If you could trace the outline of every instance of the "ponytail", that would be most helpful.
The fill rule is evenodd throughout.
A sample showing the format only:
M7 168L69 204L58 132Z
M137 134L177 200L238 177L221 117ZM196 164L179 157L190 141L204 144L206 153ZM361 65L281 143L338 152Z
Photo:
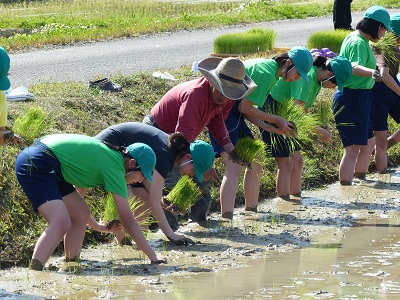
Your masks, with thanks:
M122 157L132 158L129 152L128 152L126 147L122 146L120 146L114 145L103 140L101 140L101 142L111 149L120 152L124 156Z
M177 132L170 135L168 141L168 147L172 152L174 156L174 157L179 158L185 155L186 154L190 153L190 142L184 137L182 133L178 132Z

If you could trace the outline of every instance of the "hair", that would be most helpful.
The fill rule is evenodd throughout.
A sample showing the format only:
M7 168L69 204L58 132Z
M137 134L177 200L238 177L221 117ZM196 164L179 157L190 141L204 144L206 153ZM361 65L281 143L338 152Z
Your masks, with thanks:
M313 66L316 66L318 68L322 68L323 70L327 70L328 68L327 63L328 59L326 57L322 56L314 56L313 61Z
M132 158L132 157L127 149L127 147L114 145L103 140L101 140L101 142L111 149L115 150L121 153L124 158Z
M290 59L288 53L280 53L276 55L271 58L273 59L278 63L278 67L281 68L286 62L286 61ZM293 63L287 67L285 71L285 76L290 69L294 67L294 65Z
M168 141L168 147L176 158L180 158L186 154L190 154L190 142L184 137L182 133L178 132L177 132L170 135Z
M373 19L365 18L364 18L357 24L356 29L361 31L364 33L369 34L372 38L373 39L378 39L378 34L379 28L380 26L384 26L383 23L380 22Z

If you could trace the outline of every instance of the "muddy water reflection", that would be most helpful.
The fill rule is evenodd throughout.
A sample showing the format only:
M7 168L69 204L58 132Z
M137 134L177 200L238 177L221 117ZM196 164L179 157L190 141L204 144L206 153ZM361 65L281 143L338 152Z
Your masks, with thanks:
M193 291L194 297L189 299L250 299L372 299L400 299L400 257L399 218L373 220L353 228L345 236L340 243L318 245L308 248L294 250L288 253L282 253L266 257L266 259L252 262L248 268L237 270L229 270L216 274L189 279L175 283L174 291L178 294L184 295ZM172 297L162 299L180 299Z

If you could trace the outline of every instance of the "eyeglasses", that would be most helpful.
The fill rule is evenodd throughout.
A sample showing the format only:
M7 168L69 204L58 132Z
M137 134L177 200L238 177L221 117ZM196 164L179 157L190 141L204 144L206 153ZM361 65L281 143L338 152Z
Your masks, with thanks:
M194 161L192 160L188 160L190 161L187 161L179 165L178 168L185 165L190 163Z
M322 81L320 82L323 83L329 81L335 77L335 75L333 75L331 76L326 79L325 79Z

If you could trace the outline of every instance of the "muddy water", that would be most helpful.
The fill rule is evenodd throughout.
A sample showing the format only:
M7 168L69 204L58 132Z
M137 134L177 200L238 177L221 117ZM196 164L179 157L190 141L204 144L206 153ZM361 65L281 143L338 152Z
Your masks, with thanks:
M211 216L212 223L205 228L192 223L179 230L183 233L202 242L187 249L166 244L161 235L150 236L153 246L167 256L169 263L161 266L151 266L138 251L134 251L129 247L118 247L113 244L103 245L93 249L85 249L82 254L82 263L76 272L73 265L65 265L61 257L53 257L49 262L50 270L43 272L35 272L20 268L0 271L0 299L234 299L400 299L400 171L389 177L377 178L373 176L364 182L356 182L352 187L345 187L335 184L323 190L304 192L304 199L287 202L277 199L270 199L260 205L260 213L256 214L235 210L234 222L230 225L221 221L216 214Z

